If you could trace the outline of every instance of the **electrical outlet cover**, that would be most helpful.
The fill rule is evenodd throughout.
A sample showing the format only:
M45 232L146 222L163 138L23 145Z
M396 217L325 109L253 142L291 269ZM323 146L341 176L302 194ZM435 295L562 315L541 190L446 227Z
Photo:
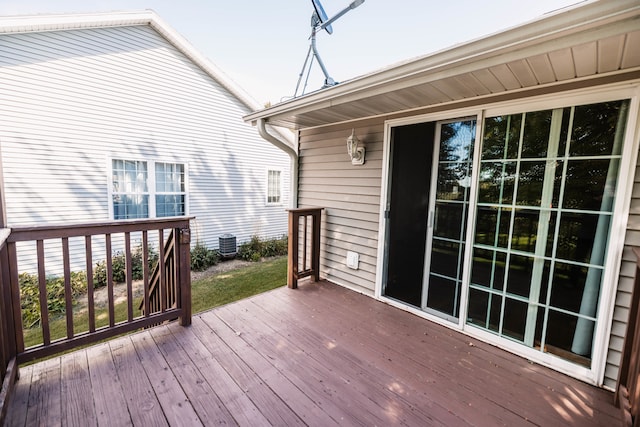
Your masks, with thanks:
M356 270L359 268L359 255L358 253L349 251L348 253L347 251L346 263L347 267Z

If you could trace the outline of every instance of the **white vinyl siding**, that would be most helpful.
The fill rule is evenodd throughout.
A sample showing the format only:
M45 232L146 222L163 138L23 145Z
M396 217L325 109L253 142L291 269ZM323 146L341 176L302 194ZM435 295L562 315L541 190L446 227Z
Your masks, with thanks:
M635 246L640 246L640 159L636 170L625 239L625 244L620 272L620 276L615 300L615 304L605 374L605 386L613 389L616 383L629 313L636 270L636 258L631 248Z
M300 138L299 187L299 207L319 206L324 208L321 235L321 276L335 282L370 295L374 294L377 257L381 176L382 172L383 122L359 124L355 129L355 134L366 148L366 160L363 166L352 166L346 147L346 139L351 133L352 127L333 127L329 129L303 131ZM347 251L355 251L360 255L359 270L348 269L345 263Z
M2 148L8 225L98 221L109 221L109 159L153 159L188 165L189 215L197 217L192 222L192 241L217 249L219 236L228 233L235 235L239 243L249 240L252 235L271 237L287 234L286 210L265 206L264 164L283 170L282 189L289 189L289 157L262 139L254 128L241 120L250 110L149 26L127 26L107 28L0 35L0 143ZM281 203L286 206L289 195L285 192Z

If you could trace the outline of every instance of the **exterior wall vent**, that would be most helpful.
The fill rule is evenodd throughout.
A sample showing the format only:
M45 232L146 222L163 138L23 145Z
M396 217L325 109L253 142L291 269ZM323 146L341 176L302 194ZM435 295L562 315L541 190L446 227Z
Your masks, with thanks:
M231 258L236 256L237 250L236 237L230 234L225 234L219 237L219 250L220 255L224 258Z

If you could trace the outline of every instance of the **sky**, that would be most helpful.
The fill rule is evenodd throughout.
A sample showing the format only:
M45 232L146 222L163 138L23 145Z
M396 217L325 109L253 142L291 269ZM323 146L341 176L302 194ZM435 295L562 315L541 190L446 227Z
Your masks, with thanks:
M277 103L293 97L310 43L312 5L311 0L14 0L0 0L0 16L121 11L152 9L165 21L261 105ZM426 55L518 25L579 2L579 0L544 0L524 1L504 0L366 0L362 5L344 15L333 24L333 34L322 32L317 35L317 48L330 76L337 82L345 81L415 57ZM321 0L329 19L349 5L351 0ZM316 90L323 85L324 77L316 62L309 77L306 93Z

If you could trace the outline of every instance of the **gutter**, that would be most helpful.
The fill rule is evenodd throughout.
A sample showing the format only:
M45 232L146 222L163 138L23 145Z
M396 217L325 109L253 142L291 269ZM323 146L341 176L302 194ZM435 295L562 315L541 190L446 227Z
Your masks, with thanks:
M285 142L269 133L266 128L266 120L260 117L257 121L257 125L258 131L261 137L289 155L291 163L290 168L290 195L289 208L293 209L297 208L298 196L297 189L298 191L298 154L295 149Z

